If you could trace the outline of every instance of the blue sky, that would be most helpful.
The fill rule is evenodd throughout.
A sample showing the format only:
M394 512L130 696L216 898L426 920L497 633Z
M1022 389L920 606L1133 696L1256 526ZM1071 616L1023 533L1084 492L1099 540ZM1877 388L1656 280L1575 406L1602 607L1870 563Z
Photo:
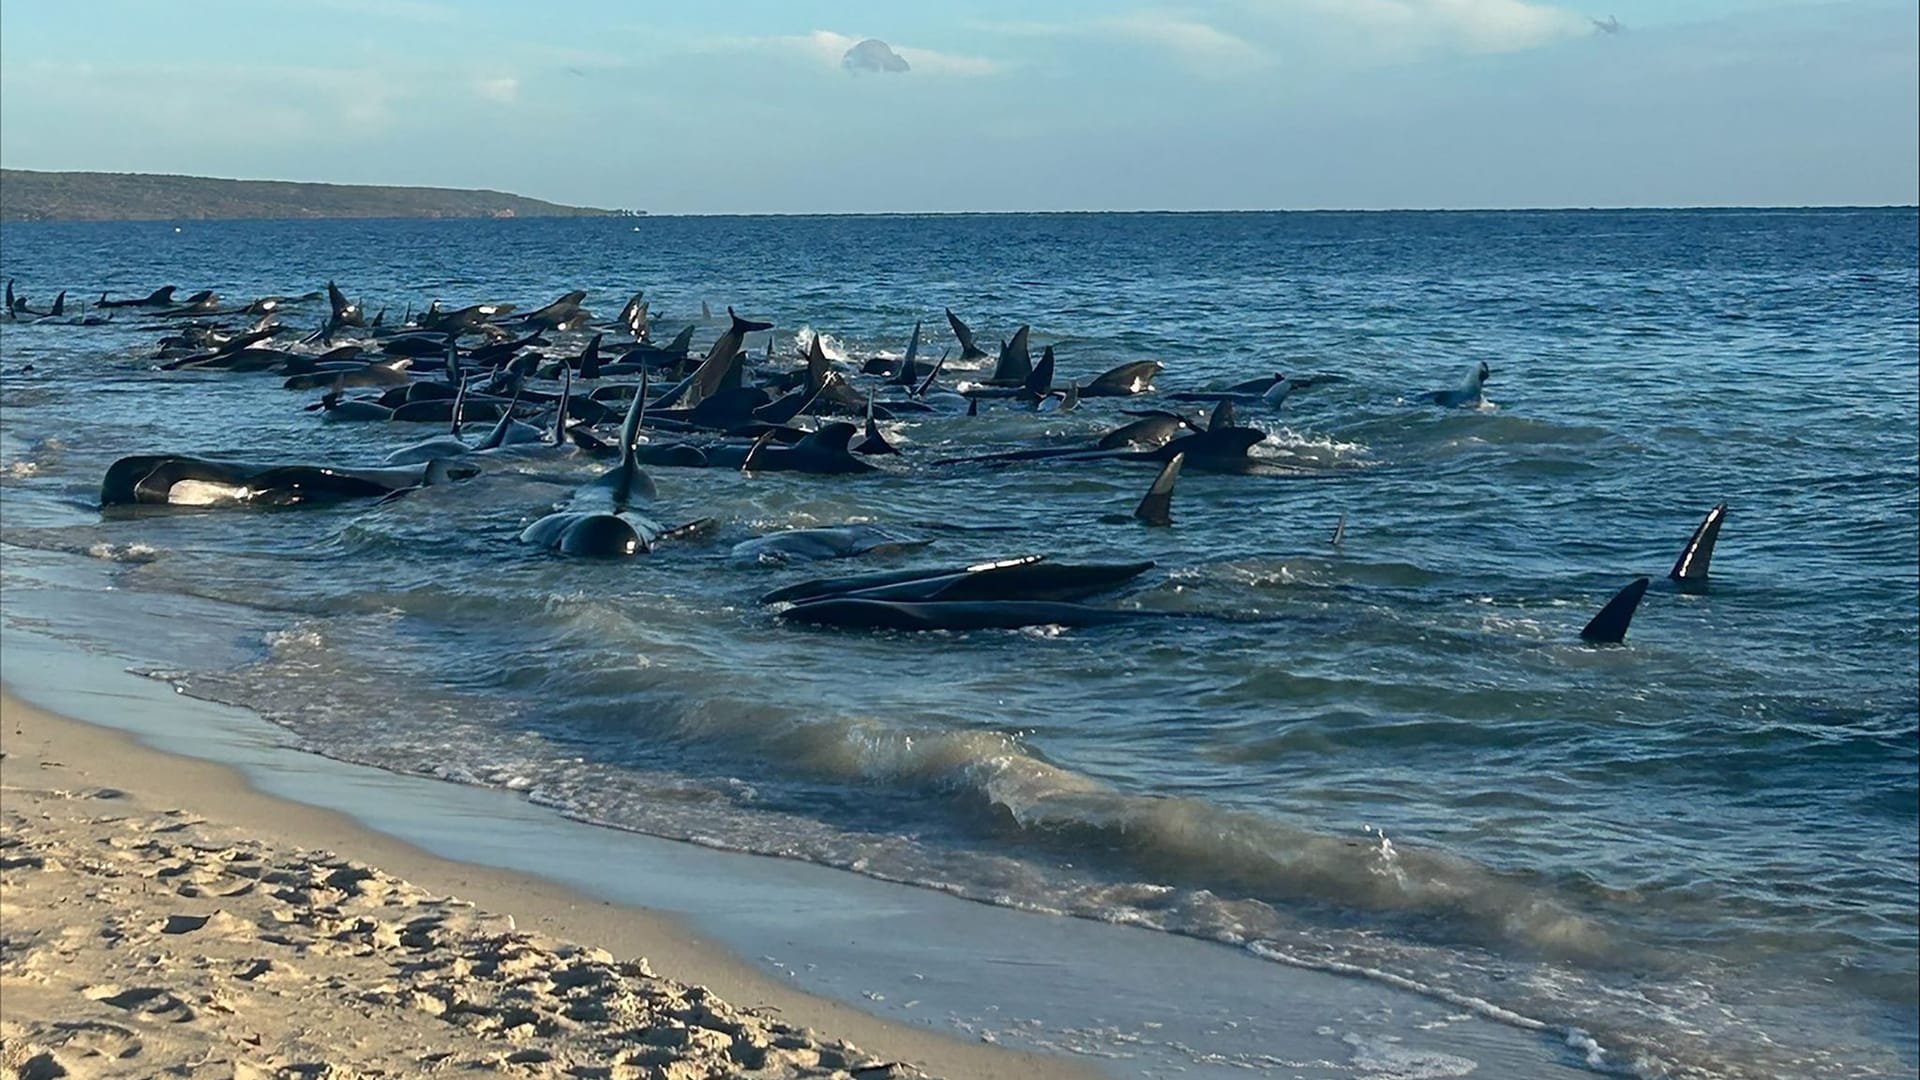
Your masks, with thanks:
M540 3L433 0L199 0L192 4L9 0L0 9L0 159L6 166L494 188L565 202L677 212L1881 204L1920 202L1920 19L1914 1L1598 0L1582 8L1547 0L1290 0L879 2ZM848 71L846 50L870 36L888 42L908 71Z

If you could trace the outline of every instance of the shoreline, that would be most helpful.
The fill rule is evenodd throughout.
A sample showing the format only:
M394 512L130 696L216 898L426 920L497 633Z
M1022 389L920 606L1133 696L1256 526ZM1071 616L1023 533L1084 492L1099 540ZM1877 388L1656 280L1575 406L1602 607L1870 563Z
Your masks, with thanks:
M575 821L514 791L362 766L300 749L289 731L244 708L188 696L149 669L210 660L234 646L217 609L160 624L141 592L104 586L98 561L10 549L4 681L13 695L188 763L215 762L272 803L291 802L306 820L333 820L367 843L341 849L356 858L420 881L402 859L422 859L442 868L444 889L506 911L472 891L474 877L496 874L570 903L573 916L599 915L617 933L634 911L689 928L738 984L696 967L688 976L655 955L661 973L704 982L737 1003L754 1000L734 985L796 989L822 1013L783 1013L880 1054L892 1050L884 1031L931 1032L946 1043L987 1055L984 1075L1141 1077L1217 1080L1269 1073L1312 1080L1351 1076L1458 1075L1564 1080L1593 1075L1580 1054L1549 1033L1521 1029L1378 980L1280 964L1220 943L1150 929L988 904L807 862L717 849ZM997 1075L1006 1049L1032 1052ZM570 936L601 947L616 940L578 931ZM950 1075L968 1075L943 1059L926 1059Z
M953 1080L1031 1077L1037 1080L1081 1080L1094 1075L1071 1061L961 1040L875 1018L847 1005L781 985L663 914L591 898L560 884L516 872L448 860L366 827L337 812L292 802L258 790L233 767L147 747L127 733L49 711L23 700L10 685L0 692L0 718L6 749L0 761L9 818L29 812L45 819L50 802L78 803L92 796L123 826L189 816L258 844L270 860L281 861L291 852L344 852L419 891L470 903L486 916L589 950L605 950L615 962L647 966L666 979L707 989L741 1013L768 1013L786 1024L857 1043L865 1056L848 1055L849 1062L899 1062ZM74 821L39 823L8 839L15 845L73 832ZM30 922L32 912L8 904L9 923ZM9 1025L37 1019L6 1010ZM80 964L108 951L81 948ZM20 873L26 860L9 859L9 876ZM368 1032L329 1033L357 1041ZM258 1024L258 1017L239 1015L233 1022ZM9 880L7 893L19 894L21 885ZM144 1057L141 1069L160 1067Z

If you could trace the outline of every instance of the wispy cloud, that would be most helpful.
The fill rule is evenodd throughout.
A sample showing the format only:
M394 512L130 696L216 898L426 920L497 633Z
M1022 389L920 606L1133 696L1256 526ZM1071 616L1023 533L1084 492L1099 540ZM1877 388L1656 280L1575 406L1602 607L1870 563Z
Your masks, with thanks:
M305 7L320 8L351 15L429 23L452 23L460 17L460 13L449 5L428 0L301 0Z
M1435 51L1461 51L1487 53L1519 51L1597 32L1590 17L1565 8L1531 0L1245 0L1244 7L1250 13L1295 24L1310 23L1322 30L1345 31L1354 45L1365 51L1396 53Z
M503 104L513 104L518 98L520 82L516 77L494 77L478 79L474 82L473 88L476 95L487 100Z
M1263 51L1244 39L1192 18L1165 12L1140 11L1098 22L1089 28L1094 32L1121 38L1161 50L1187 63L1206 66L1222 64L1249 65L1263 63L1267 58Z
M1190 14L1156 10L1138 10L1126 14L1076 23L1029 21L990 21L971 24L978 30L1011 38L1116 41L1144 48L1203 71L1220 75L1269 62L1268 52L1253 43Z

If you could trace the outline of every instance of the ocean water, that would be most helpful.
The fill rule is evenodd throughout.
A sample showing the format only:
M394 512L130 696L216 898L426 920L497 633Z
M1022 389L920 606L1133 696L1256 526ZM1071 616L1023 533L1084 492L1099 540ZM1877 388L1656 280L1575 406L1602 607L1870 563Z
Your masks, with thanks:
M1159 390L1199 389L1275 371L1336 376L1241 418L1270 432L1260 451L1298 476L1182 476L1170 530L1123 524L1154 468L1121 462L934 466L940 458L1092 437L1155 396L1042 415L1002 407L888 425L904 455L859 478L657 469L659 519L717 518L718 534L617 564L563 559L521 547L516 533L604 466L566 458L527 461L391 502L282 510L100 512L97 485L112 459L144 451L368 464L435 431L410 424L323 424L277 376L154 371L155 321L124 312L109 326L0 325L0 546L104 561L155 617L214 602L245 662L187 662L160 673L191 693L254 707L317 752L453 781L509 787L588 822L827 864L978 899L1210 938L1279 962L1386 980L1568 1042L1599 1071L1648 1076L1909 1076L1920 1061L1920 785L1920 214L1907 210L1002 216L5 225L0 270L33 300L209 287L234 300L340 284L372 310L510 299L528 309L574 287L605 317L644 287L666 337L710 304L774 322L782 354L818 330L839 358L901 352L916 319L939 356L951 305L988 346L1024 322L1079 380L1129 359L1162 360ZM1158 563L1116 606L1225 616L1096 628L921 635L811 631L780 624L756 597L823 568L742 563L730 545L774 528L870 522L934 542L921 554L827 567L827 574L1030 553ZM1627 579L1663 575L1708 506L1732 505L1706 595L1651 592L1623 648L1582 646L1578 628ZM1493 370L1485 409L1443 410L1418 400L1485 361ZM31 614L32 587L0 562L10 613Z

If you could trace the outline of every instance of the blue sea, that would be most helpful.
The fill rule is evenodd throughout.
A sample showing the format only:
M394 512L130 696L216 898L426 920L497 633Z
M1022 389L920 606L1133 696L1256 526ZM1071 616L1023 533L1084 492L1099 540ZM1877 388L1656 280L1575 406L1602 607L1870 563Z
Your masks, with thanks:
M103 327L16 323L0 326L0 553L93 560L154 616L219 610L216 633L240 652L160 672L188 693L252 707L318 753L454 782L505 787L589 823L810 861L1003 905L1195 935L1278 962L1394 982L1475 1013L1564 1037L1596 1071L1649 1077L1898 1076L1920 1067L1920 212L1901 209L1060 215L5 225L0 268L32 302L211 288L233 302L339 284L372 311L512 300L525 311L576 287L604 318L644 288L663 338L725 304L775 325L776 369L817 332L850 375L925 324L927 359L953 346L942 308L964 316L988 349L1023 324L1080 381L1127 360L1160 360L1159 392L1202 389L1278 371L1324 379L1240 418L1269 433L1258 452L1295 476L1182 475L1171 529L1124 524L1155 467L1121 461L935 466L943 458L1088 439L1165 400L1158 393L1043 415L989 402L979 416L912 417L885 426L903 453L869 477L658 468L660 519L716 518L718 532L623 562L568 560L519 545L517 533L605 464L556 456L380 504L102 515L98 483L116 457L166 451L367 465L438 430L404 423L325 423L274 375L157 371L155 320L127 311ZM730 546L771 530L850 522L933 541L923 552L825 568L855 572L1028 554L1158 564L1113 606L1226 616L1073 629L917 634L811 631L779 622L756 598L823 568L742 562ZM1704 595L1658 587L1701 515L1722 500L1731 508ZM1579 628L1614 591L1639 574L1657 580L1620 648L1582 645ZM1489 366L1485 407L1444 410L1421 398ZM6 572L8 613L33 616L37 586ZM286 316L314 327L324 303Z

